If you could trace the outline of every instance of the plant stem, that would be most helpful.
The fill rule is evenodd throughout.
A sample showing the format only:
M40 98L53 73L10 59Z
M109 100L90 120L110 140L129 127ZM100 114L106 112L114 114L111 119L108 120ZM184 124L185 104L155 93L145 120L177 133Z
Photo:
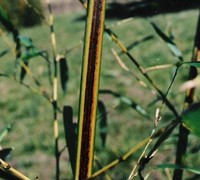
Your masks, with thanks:
M78 124L79 122L78 132L78 142L77 153L76 170L75 179L86 179L90 177L92 173L93 160L94 146L95 133L96 119L96 113L98 97L99 78L100 70L100 65L102 46L103 32L104 28L105 8L105 0L89 0L88 5L88 10L85 37L84 52L82 70L81 89L79 111L79 117Z
M181 123L179 130L178 142L177 146L176 159L176 164L181 166L184 165L184 159L183 159L186 153L188 140L189 130L187 130ZM198 61L198 60L200 57L200 10L198 20L196 33L194 45L194 49L193 54L192 61ZM185 105L184 109L186 109L190 107L193 102L194 92L195 94L195 88L192 88L187 91L187 92L185 100ZM173 180L181 180L183 176L183 170L181 169L175 169L174 172L173 176ZM190 80L194 79L197 75L197 70L195 67L191 66L190 68L189 75L188 79Z
M53 116L54 118L53 123L54 133L55 149L56 167L56 180L59 180L60 178L60 161L59 144L59 134L58 121L57 112L58 104L57 106L58 82L57 78L58 76L58 67L56 57L57 55L56 40L54 29L54 24L53 26L54 20L51 5L49 2L49 0L47 0L48 8L49 12L50 24L51 37L52 49L53 55L54 69L53 86L53 103L52 101L53 109Z
M173 113L175 116L175 117L179 119L179 115L172 103L167 99L165 95L154 82L147 73L146 73L144 68L140 66L140 65L134 57L133 57L125 46L117 37L111 30L105 27L105 30L116 44L117 44L124 54L128 55L127 56L134 64L140 72L148 81L152 86L158 93L163 100L167 106Z
M136 152L141 148L149 141L150 137L147 138L140 142L131 149L125 154L119 158L115 160L109 164L105 166L104 167L93 174L92 175L90 178L93 179L110 169L114 167L120 163L127 160L129 158Z
M13 178L27 180L31 180L23 174L12 167L7 163L5 162L1 159L0 160L0 169L4 170L3 171L9 175L13 176L11 177Z
M119 47L122 51L122 52L128 56L128 57L135 65L141 73L148 81L152 86L158 93L163 100L164 100L167 107L172 111L175 116L175 117L179 119L180 117L178 113L173 105L165 96L165 95L158 87L153 81L146 73L145 71L134 58L130 53L126 47L118 38L115 33L113 33L104 23L104 30ZM79 0L83 5L86 9L87 5L83 0Z

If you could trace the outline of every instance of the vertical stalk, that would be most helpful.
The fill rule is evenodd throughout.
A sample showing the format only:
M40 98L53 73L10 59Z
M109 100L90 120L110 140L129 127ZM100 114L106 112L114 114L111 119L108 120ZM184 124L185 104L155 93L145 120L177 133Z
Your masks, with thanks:
M178 113L173 105L165 96L165 95L154 82L147 74L145 71L146 70L142 67L140 65L137 61L130 53L128 49L126 47L118 38L115 33L112 32L111 29L107 28L105 24L104 26L104 30L119 47L122 51L125 55L126 54L129 59L134 63L137 68L141 73L149 82L152 86L158 93L162 99L164 99L166 105L172 112L175 116L175 117L179 119L180 118ZM83 5L86 9L87 5L83 0L79 0Z
M187 144L188 140L189 130L188 130L181 124L179 128L179 137L177 146L176 161L175 163L180 166L184 165L184 159L183 159L186 153L187 148ZM192 61L198 61L200 58L200 12L199 14L196 33L195 37L194 48L193 54ZM186 109L190 107L193 102L194 92L195 94L195 88L192 88L187 91L185 101L185 105L184 109ZM181 169L175 169L174 171L173 180L181 180L183 176L183 170ZM190 80L194 79L197 75L198 73L196 68L192 66L191 65L189 72L189 74L188 79Z
M89 178L92 174L93 159L94 145L95 135L96 117L96 113L98 97L99 78L100 70L100 65L102 46L103 32L104 28L105 8L106 0L89 0L88 5L86 30L85 35L85 40L83 60L82 71L81 89L79 109L79 119L78 140L77 155L76 168L76 172L75 179L85 179Z
M49 0L46 0L48 5L49 14L50 22L49 22L51 34L52 54L53 53L54 70L53 83L53 103L52 101L53 109L53 126L54 132L55 150L56 168L56 180L59 180L60 168L59 163L60 165L60 156L58 142L59 144L59 131L58 127L57 110L58 106L57 103L57 99L58 79L57 81L58 73L58 67L56 57L57 53L56 40L54 29L54 19L52 11L51 5L49 2Z

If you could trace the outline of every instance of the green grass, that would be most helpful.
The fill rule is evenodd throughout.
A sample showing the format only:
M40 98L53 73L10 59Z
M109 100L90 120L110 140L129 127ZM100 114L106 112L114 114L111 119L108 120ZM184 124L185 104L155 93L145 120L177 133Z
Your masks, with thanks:
M6 78L0 77L0 88L1 92L0 103L0 127L2 128L11 123L15 122L12 130L9 135L5 138L1 144L2 147L15 147L8 161L14 167L28 176L32 179L38 175L40 179L54 179L54 164L53 117L52 107L47 100L15 82ZM122 155L137 143L149 136L153 127L152 121L142 117L136 112L123 103L108 95L100 95L99 98L105 103L108 113L108 132L105 150L101 146L100 136L97 133L96 146L96 155L102 167ZM148 104L154 100L155 96L151 94L147 89L142 88L130 73L124 71L116 62L111 52L112 46L119 52L119 48L104 35L104 46L102 59L101 78L101 82L100 89L109 89L122 94L132 99L146 109L153 119L156 107L160 106L159 102L149 107ZM131 50L131 54L145 67L161 64L173 63L178 62L176 58L172 56L165 44L156 34L148 22L148 21L142 18L134 18L131 22L118 26L114 27L113 30L124 44L128 45L149 35L153 35L153 39L143 43ZM183 53L185 60L190 61L192 52L193 40L195 35L198 11L187 11L175 14L161 15L151 18L166 33L171 29L175 37L175 41ZM67 93L64 97L61 90L59 90L58 104L61 108L65 105L71 105L74 110L74 121L77 121L79 89L82 60L82 46L81 44L66 54L69 67L69 82L67 88ZM58 44L58 52L64 54L66 50L75 46L83 39L84 29L84 21L74 21L85 12L79 14L71 14L67 16L60 16L55 18L55 30ZM49 29L48 25L43 25L28 29L21 29L20 34L31 37L36 47L40 49L45 49L51 52ZM35 76L42 84L44 89L51 95L52 91L48 82L46 63L40 58L35 58L31 60L30 67ZM169 96L169 98L180 112L184 98L184 94L178 91L179 86L186 80L189 68L184 66L181 69ZM175 148L174 141L162 146L158 154L148 166L155 170L153 166L166 162L173 161L175 157ZM127 179L135 162L141 153L137 152L131 159L108 172L113 179ZM149 73L161 89L165 92L171 80L172 75L172 71L168 69ZM11 52L0 59L0 73L12 74L14 65L14 57ZM71 179L71 172L67 150L65 150L61 157L61 179ZM158 127L161 127L172 119L172 113L164 107L162 120ZM60 131L61 133L60 148L65 147L64 130L62 123L62 115L59 114ZM165 179L166 175L164 171L153 171L149 179ZM123 55L121 57L128 66L132 72L138 72L132 63ZM193 163L192 159L199 156L188 152L188 164ZM0 51L9 48L1 37L0 46ZM24 82L36 87L33 81L30 77L26 76ZM191 141L199 145L199 141L192 135ZM108 26L116 23L117 21L106 20ZM200 167L200 161L195 161L195 166ZM8 35L9 42L12 42L10 35ZM199 99L198 93L195 100Z

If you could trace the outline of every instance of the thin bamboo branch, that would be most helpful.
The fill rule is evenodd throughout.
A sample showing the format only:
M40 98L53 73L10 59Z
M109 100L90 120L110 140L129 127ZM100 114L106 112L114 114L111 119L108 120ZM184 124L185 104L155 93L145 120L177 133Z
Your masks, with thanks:
M162 133L153 147L148 154L145 157L146 151L152 141L155 134L154 135L155 128L152 132L152 134L146 146L133 169L128 179L128 180L132 180L135 176L139 175L140 179L143 179L141 172L149 162L154 156L158 150L159 146L166 140L173 131L178 124L180 123L180 119L176 119L172 121L171 122L171 123L167 125ZM138 165L139 165L139 169L136 171Z
M120 163L126 161L128 159L135 153L144 146L145 146L146 142L147 144L149 140L152 139L152 140L156 138L161 135L162 135L162 134L168 126L165 127L160 129L151 137L148 137L137 144L126 153L122 156L112 162L104 167L93 174L92 175L90 178L91 179L93 179L112 168L116 166Z
M115 49L113 47L111 50L113 54L113 55L120 66L121 68L128 72L132 75L133 75L133 76L138 82L141 86L150 90L152 94L154 94L155 96L156 92L154 90L150 89L150 87L143 81L134 73L130 70L120 57L117 53Z
M8 78L13 81L25 87L34 93L39 95L43 97L48 100L48 102L52 104L53 103L53 99L47 94L47 92L41 89L37 89L23 82L17 80L11 76L6 74L0 73L0 76L3 77ZM57 106L57 111L62 113L62 112L61 108Z
M101 164L96 156L94 156L94 158L95 162L99 169L100 167L102 170L102 165ZM105 179L108 180L112 180L111 176L107 173L105 173Z
M175 66L177 64L163 64L165 65L160 65L149 67L144 69L145 73L152 71L166 69L170 68Z
M144 69L130 53L123 43L119 40L115 34L109 29L105 27L105 31L109 34L113 41L117 44L124 54L128 55L127 56L134 64L140 72L145 78L152 86L158 93L163 100L164 100L167 107L172 111L176 118L179 118L180 117L178 113L172 103L167 99L165 95L154 82L145 71Z
M90 177L92 173L93 160L94 146L95 133L96 119L96 115L98 96L99 78L100 70L100 66L102 46L105 12L105 0L89 0L85 37L84 52L82 69L81 92L80 99L79 112L79 116L78 125L79 123L78 132L78 142L77 153L76 170L75 179L78 180L86 179Z
M115 160L109 164L105 166L104 167L93 174L92 175L89 179L93 179L105 172L114 167L120 163L127 160L129 158L136 152L140 149L148 142L150 138L148 138L144 139L144 140L140 142L131 149L125 154L119 158Z
M32 72L28 66L21 60L20 59L19 63L22 68L24 68L24 69L28 75L32 78L37 86L41 87L41 83L36 79L38 78L35 78Z
M12 167L7 163L1 159L0 160L0 169L4 170L3 171L9 175L10 175L15 178L18 179L27 180L31 180L23 174Z
M142 177L141 173L145 166L153 157L157 151L159 146L166 138L164 135L160 137L158 141L150 152L148 156L144 159L145 154L147 149L150 145L153 139L152 137L153 137L156 130L159 122L161 119L161 111L165 103L165 99L166 99L169 92L174 82L178 72L178 70L180 66L177 66L172 80L166 92L165 97L162 102L159 108L157 108L155 115L154 127L151 134L151 137L147 143L136 164L133 168L133 169L129 177L129 180L133 179L138 173L141 178L143 178ZM166 127L167 137L172 133L174 128L179 124L179 119L175 120L177 121L173 121L169 124L169 128L167 129ZM135 172L137 168L138 165L139 167L139 168L137 172Z
M20 58L20 55L18 58L20 59L16 59L16 63L20 62L19 63L21 67L23 67L26 72L34 81L37 86L41 87L41 83L36 79L38 78L35 78L31 70ZM8 46L10 48L13 55L16 55L16 51L14 47L7 37L6 38L5 33L0 27L0 33L2 36L4 41ZM15 75L14 73L14 77L16 81L16 77L15 76L16 74ZM16 67L15 68L15 73L16 73Z

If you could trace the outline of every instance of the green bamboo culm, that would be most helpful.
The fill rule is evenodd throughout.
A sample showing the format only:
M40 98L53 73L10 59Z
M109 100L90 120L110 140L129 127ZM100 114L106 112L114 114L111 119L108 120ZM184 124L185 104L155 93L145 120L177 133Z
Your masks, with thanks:
M87 19L85 35L84 48L83 62L82 67L82 72L81 87L79 108L78 131L78 145L77 150L76 171L75 178L76 180L81 179L88 179L92 175L93 157L95 136L96 116L98 96L99 80L100 70L100 66L103 36L104 26L105 12L105 8L106 0L89 0L87 10Z
M53 115L53 129L54 133L55 151L55 156L56 176L56 180L59 180L60 178L60 161L59 142L59 134L58 115L57 111L58 107L58 70L58 66L57 53L57 49L56 38L54 28L54 18L52 9L51 5L50 0L46 0L47 6L48 6L49 16L49 24L51 36L51 40L53 59L54 68L53 83L53 93L52 97Z

